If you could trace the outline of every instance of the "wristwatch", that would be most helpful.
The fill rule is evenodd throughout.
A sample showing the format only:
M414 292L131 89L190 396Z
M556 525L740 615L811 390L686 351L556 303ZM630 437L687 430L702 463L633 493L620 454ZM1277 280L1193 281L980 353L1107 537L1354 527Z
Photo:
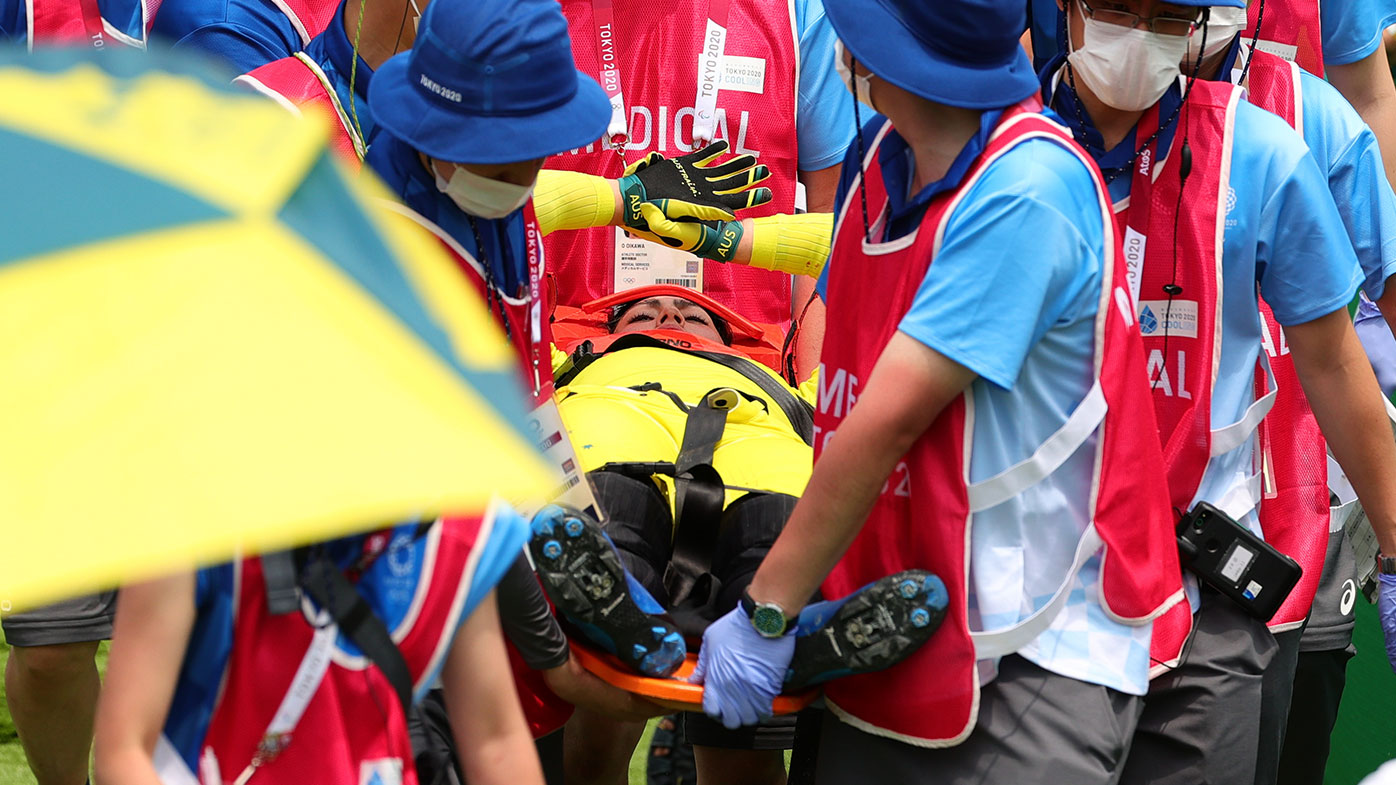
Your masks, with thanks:
M1396 575L1396 557L1388 556L1378 552L1376 559L1378 573L1389 575Z
M762 636L768 638L777 638L783 636L789 625L789 617L781 606L774 603L758 603L751 598L748 590L744 590L741 599L741 606L750 618L753 628Z

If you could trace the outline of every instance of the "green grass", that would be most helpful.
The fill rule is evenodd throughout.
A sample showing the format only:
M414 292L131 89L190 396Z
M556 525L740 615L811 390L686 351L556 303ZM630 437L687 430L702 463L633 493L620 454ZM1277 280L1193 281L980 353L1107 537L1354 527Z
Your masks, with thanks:
M34 781L28 767L8 710L3 681L0 678L0 785L28 785ZM8 661L9 648L0 631L0 674Z
M11 719L2 678L0 678L0 785L33 785L35 781L30 771ZM9 647L0 630L0 674L3 674L9 655ZM96 661L100 673L105 673L108 653L108 645L105 641L99 648Z

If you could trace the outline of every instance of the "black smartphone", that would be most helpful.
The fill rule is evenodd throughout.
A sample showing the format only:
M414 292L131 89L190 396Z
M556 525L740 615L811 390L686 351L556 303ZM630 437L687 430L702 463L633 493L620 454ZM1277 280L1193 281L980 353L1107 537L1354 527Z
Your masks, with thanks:
M1182 565L1205 583L1234 601L1255 618L1268 622L1276 613L1302 574L1302 568L1290 557L1282 553L1211 504L1199 502L1178 522L1177 535Z

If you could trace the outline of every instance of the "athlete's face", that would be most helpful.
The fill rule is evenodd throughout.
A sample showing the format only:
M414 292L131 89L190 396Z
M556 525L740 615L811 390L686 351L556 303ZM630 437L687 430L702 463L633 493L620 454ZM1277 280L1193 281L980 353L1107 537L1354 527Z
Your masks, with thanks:
M615 335L657 329L667 329L687 332L718 343L723 343L722 336L714 324L711 316L704 308L686 299L670 296L659 296L645 299L634 304L623 314L614 331Z

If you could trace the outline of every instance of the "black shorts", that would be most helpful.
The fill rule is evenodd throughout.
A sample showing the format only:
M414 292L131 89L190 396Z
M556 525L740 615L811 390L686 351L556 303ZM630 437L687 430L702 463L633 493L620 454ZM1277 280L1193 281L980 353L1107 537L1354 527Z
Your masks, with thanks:
M719 722L700 712L683 712L682 717L684 741L693 745L728 749L751 750L784 750L794 748L797 714L781 715L765 720L758 724L729 730Z
M6 641L10 646L29 647L99 641L111 638L116 602L116 590L85 595L18 613L4 614L0 619Z

